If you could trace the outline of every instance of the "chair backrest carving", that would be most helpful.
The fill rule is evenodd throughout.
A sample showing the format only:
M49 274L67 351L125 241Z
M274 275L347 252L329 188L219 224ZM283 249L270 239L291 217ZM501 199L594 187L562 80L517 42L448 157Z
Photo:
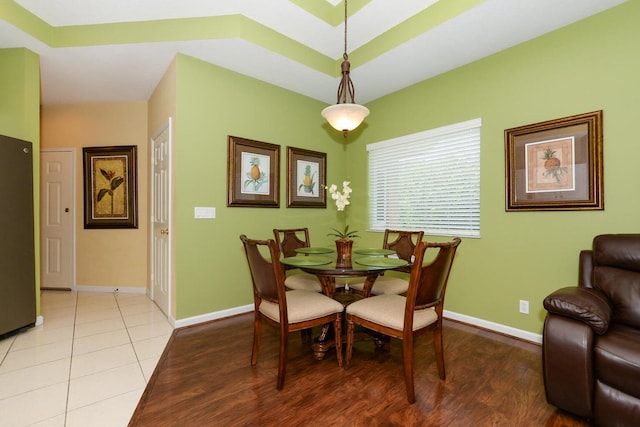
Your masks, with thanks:
M273 229L274 237L281 254L285 257L292 257L298 255L295 251L297 248L310 247L310 241L308 228L295 228L293 229Z
M397 230L385 229L383 244L383 249L389 249L395 251L399 258L409 262L413 262L414 253L418 244L422 241L424 233L423 231L415 231ZM397 269L400 271L410 272L410 267Z
M409 262L412 262L412 256L414 256L415 248L422 240L424 233L423 231L407 231L386 229L384 235L383 248L395 251L399 258L403 259ZM392 241L391 239L395 237Z

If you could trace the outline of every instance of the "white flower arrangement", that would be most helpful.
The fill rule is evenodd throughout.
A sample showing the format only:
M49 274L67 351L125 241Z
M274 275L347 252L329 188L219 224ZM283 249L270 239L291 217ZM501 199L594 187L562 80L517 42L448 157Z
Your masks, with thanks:
M349 181L343 181L343 187L342 192L337 191L337 186L334 184L331 185L328 190L331 195L332 199L334 200L338 211L344 211L345 207L350 204L349 200L352 189L349 187L350 183Z
M346 207L351 202L349 201L352 190L349 185L350 185L350 181L343 181L342 186L342 192L338 191L337 185L333 184L328 187L328 190L332 198L335 202L338 211L344 211ZM328 234L338 237L342 239L349 239L355 237L359 237L356 233L358 231L349 231L349 227L350 226L346 225L343 232L336 229L331 229L336 232Z

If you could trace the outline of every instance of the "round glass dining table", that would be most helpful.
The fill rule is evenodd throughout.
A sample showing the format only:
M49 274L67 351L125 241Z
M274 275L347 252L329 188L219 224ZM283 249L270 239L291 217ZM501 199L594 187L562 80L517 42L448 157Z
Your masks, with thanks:
M370 296L371 289L377 277L386 271L408 266L408 262L397 257L394 251L383 249L354 249L350 260L338 260L335 250L329 248L315 247L297 249L298 255L294 257L281 258L281 262L290 267L294 267L306 272L317 276L322 286L323 291L327 296L334 297L336 293L336 278L365 277L365 282L362 294L363 298Z
M317 276L321 284L324 294L337 300L345 306L358 299L370 296L372 288L377 278L386 271L408 266L408 262L397 257L394 251L382 249L354 249L350 260L339 260L335 251L329 248L297 248L298 255L294 257L281 258L281 262L290 267L298 268L303 271ZM334 339L330 336L332 329L326 324L320 335L314 341L313 345L314 357L318 360L324 359L326 352L334 346ZM343 292L336 292L336 278L365 277L365 281L361 295L348 290L348 282Z

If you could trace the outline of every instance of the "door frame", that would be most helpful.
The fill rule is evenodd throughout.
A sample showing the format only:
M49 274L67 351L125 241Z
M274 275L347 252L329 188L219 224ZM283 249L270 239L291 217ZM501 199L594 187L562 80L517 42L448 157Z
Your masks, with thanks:
M54 152L68 152L72 155L71 168L71 183L70 194L71 204L70 208L72 214L70 227L71 231L69 248L70 254L70 270L71 290L74 291L76 290L76 231L76 218L77 210L76 195L77 175L76 171L77 151L75 147L62 147L58 148L41 148L39 165L42 167L42 154ZM40 232L40 246L42 249L42 241L43 237L41 228L42 214L43 207L40 199L40 223L38 225ZM42 171L40 171L40 181L42 180ZM40 198L42 197L42 190L40 190ZM36 273L41 275L41 270Z

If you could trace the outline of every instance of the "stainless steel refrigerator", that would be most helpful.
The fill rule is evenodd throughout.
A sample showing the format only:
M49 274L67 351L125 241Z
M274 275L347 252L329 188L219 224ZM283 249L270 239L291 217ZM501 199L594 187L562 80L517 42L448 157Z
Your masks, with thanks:
M34 232L33 173L33 163L32 143L25 141L0 135L0 340L9 333L35 325L36 318L35 255Z

